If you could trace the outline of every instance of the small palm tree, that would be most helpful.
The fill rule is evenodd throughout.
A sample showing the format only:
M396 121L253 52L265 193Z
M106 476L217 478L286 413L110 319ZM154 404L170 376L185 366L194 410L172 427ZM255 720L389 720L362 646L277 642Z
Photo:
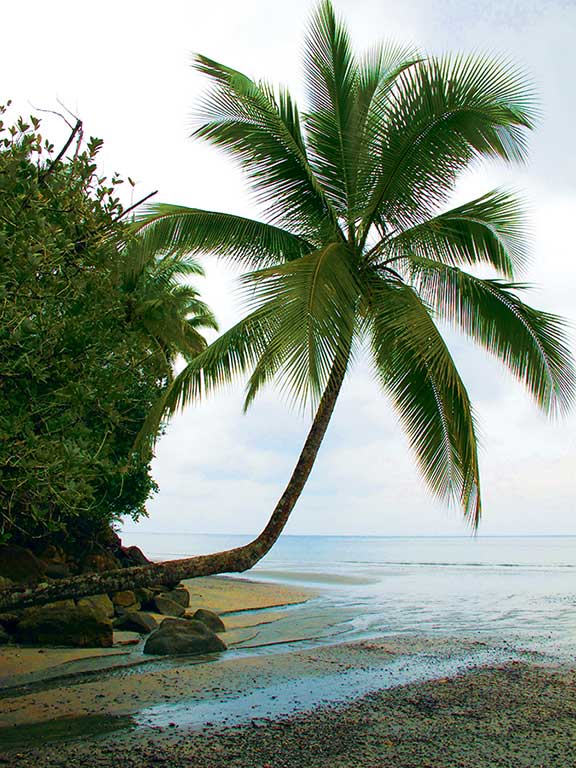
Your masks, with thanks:
M127 243L123 253L122 270L119 279L125 298L127 322L141 329L143 336L148 339L151 346L150 353L158 358L159 368L171 380L174 362L180 353L188 362L206 348L206 342L200 330L209 328L218 331L216 319L206 304L200 300L198 291L185 281L190 277L204 274L203 269L194 258L188 255L168 250L152 250L138 237L132 237Z
M514 281L526 262L522 207L513 195L497 190L455 208L446 208L460 174L480 157L521 163L526 157L526 135L534 120L533 93L522 74L508 64L477 56L425 57L414 50L392 45L377 46L361 58L353 55L346 27L336 17L330 1L322 0L313 16L306 41L305 62L308 108L302 115L288 92L257 81L200 55L195 66L210 78L212 86L202 104L197 136L228 152L246 172L257 201L265 207L265 222L222 213L158 204L136 225L147 247L173 253L214 254L248 269L242 279L249 314L191 361L170 386L163 407L168 413L239 376L248 376L246 408L264 385L274 381L297 403L311 403L316 412L296 467L264 531L250 544L229 551L99 576L99 591L250 568L270 549L282 530L308 478L332 414L343 380L360 348L367 347L380 384L398 412L421 469L433 492L443 499L456 499L473 527L480 520L481 500L474 418L468 396L435 320L448 320L501 360L526 387L540 407L550 413L567 410L574 394L575 376L559 318L528 307L519 297L523 286ZM77 595L97 587L78 583L63 595L60 582L58 596ZM476 276L480 266L490 267L500 278L484 279ZM152 432L163 414L160 408L148 420Z

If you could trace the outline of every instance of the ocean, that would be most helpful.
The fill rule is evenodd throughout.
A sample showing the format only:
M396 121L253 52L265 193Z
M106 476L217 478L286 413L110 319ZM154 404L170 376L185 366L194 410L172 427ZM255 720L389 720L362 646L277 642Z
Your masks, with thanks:
M312 587L318 596L297 608L300 633L311 643L343 642L379 636L409 634L480 638L492 643L560 658L573 657L576 650L576 537L355 537L283 535L268 555L250 571L242 574L242 578ZM251 537L127 531L122 535L125 545L135 544L155 560L171 559L230 548L248 542ZM286 635L287 627L275 624L273 632ZM274 643L273 635L264 639Z

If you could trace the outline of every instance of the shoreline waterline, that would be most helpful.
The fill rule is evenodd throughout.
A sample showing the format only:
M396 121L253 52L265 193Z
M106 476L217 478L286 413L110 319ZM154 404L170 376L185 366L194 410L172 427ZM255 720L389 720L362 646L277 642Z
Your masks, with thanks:
M302 571L300 562L287 567L284 560L282 568L269 566L238 577L225 576L191 580L187 583L193 601L221 612L229 628L230 652L205 659L190 657L144 660L138 648L109 657L100 669L93 659L59 661L55 666L72 674L50 678L41 669L0 692L0 705L6 730L0 730L0 758L3 750L22 753L21 766L69 765L72 756L87 766L117 765L116 761L106 762L106 750L121 748L126 767L131 765L129 751L148 756L168 749L172 766L193 765L173 736L192 744L212 745L205 757L218 767L219 753L212 755L214 744L233 742L242 729L302 731L302 716L317 718L320 731L329 720L336 729L359 707L363 718L369 717L370 697L395 697L395 691L411 690L416 699L422 689L442 690L448 681L472 680L477 673L492 675L497 689L509 678L501 669L521 669L546 687L554 676L572 674L563 654L540 643L524 645L518 637L507 638L498 632L449 632L448 627L428 627L426 631L373 631L370 626L353 626L348 611L351 599L382 583L381 579L356 578L359 571L330 574L324 562ZM373 605L380 592L355 606L357 622L373 614ZM32 740L42 738L47 742L41 751L33 749ZM93 762L83 743L91 744L98 759ZM286 571L296 577L292 582L278 580ZM238 766L262 766L254 756L254 762L237 762ZM490 696L489 686L470 695ZM31 658L39 649L18 649ZM56 653L74 655L74 650L50 649ZM566 701L571 708L574 697L572 689ZM343 767L363 764L342 762Z

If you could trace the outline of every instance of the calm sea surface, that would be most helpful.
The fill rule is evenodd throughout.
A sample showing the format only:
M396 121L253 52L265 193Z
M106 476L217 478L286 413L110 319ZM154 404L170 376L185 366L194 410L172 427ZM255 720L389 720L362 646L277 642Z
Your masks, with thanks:
M564 657L576 653L576 537L483 537L471 538L283 536L268 555L244 577L311 587L318 591L318 597L296 609L300 634L305 634L308 626L310 639L322 642L345 641L385 634L410 633L478 637ZM137 544L153 559L168 559L226 549L249 541L250 537L131 532L124 532L124 544Z

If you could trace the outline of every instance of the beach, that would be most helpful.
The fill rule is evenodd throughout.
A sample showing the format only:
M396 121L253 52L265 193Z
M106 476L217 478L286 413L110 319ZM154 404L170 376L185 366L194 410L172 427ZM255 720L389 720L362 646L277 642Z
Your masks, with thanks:
M228 627L222 636L231 650L215 656L162 659L142 656L139 645L116 646L111 649L3 649L0 682L0 764L20 766L186 766L224 767L359 766L474 768L493 766L562 767L576 764L576 674L569 662L473 636L423 636L415 633L320 644L309 639L311 610L318 594L310 589L216 576L187 582L193 603L218 610Z

